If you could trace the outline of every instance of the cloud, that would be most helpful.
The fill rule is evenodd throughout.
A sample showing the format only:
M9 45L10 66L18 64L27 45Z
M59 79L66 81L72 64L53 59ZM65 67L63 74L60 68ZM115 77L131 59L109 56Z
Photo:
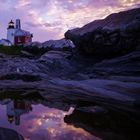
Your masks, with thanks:
M80 27L96 19L103 18L112 13L136 7L138 7L140 3L139 0L11 0L0 0L0 6L1 4L0 13L0 30L2 33L0 37L2 37L6 36L6 30L8 22L12 19L20 18L21 19L22 27L26 30L30 30L34 35L34 40L43 41L51 39L58 39L63 37L64 32L68 30L69 28Z
M25 23L28 27L29 28L36 28L37 26L37 28L42 26L42 24L37 24L30 22L25 22Z

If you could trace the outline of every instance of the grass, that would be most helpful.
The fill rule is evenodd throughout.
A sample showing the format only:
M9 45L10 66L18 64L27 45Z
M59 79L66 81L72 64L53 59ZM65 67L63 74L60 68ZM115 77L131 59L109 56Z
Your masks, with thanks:
M24 50L22 51L26 51L34 55L38 56L42 55L47 52L52 50L61 51L71 51L71 48L67 47L68 46L61 48L55 48L55 49L50 47L49 49L49 47L45 48L38 48L37 46L35 47L34 47L30 46L32 47L28 46L30 47L16 46L4 46L0 45L0 53L2 53L8 55L14 55L18 56L22 55L21 51Z
M21 54L21 50L24 48L21 46L1 46L0 44L0 53L2 53L8 55L20 55Z

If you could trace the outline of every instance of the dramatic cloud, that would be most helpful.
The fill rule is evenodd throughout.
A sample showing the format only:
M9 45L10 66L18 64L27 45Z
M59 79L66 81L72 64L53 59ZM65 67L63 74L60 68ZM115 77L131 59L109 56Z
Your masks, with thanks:
M58 39L63 37L64 32L71 28L80 27L87 23L92 21L96 19L103 18L112 13L127 9L132 9L130 8L138 7L140 3L139 0L0 0L0 7L1 5L0 12L0 38L2 38L6 37L6 33L7 23L12 19L20 18L22 21L22 27L27 30L30 30L34 35L34 40L43 41L51 39Z

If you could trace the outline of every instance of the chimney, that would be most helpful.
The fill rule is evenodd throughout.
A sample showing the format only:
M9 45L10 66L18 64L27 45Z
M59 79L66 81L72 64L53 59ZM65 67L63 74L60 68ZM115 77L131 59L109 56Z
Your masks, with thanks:
M21 29L20 19L16 19L16 29Z

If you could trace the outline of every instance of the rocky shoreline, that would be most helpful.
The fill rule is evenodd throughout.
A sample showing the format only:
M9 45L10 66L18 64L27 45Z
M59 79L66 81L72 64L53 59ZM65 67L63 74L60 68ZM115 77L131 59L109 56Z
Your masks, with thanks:
M80 119L76 114L91 114L95 112L101 116L104 116L108 111L119 112L126 114L135 122L136 127L140 127L140 120L139 122L140 112L140 45L139 47L140 40L139 36L140 26L139 15L136 16L140 9L137 9L127 12L132 16L127 19L126 27L120 30L112 29L105 30L105 29L93 28L89 32L85 32L84 28L77 30L85 34L75 34L75 30L69 31L65 34L66 38L71 39L76 47L68 50L60 50L56 49L50 50L36 57L33 53L30 57L31 49L28 53L27 49L24 50L24 56L15 56L0 54L0 95L1 100L8 98L13 98L13 96L20 99L29 99L33 97L44 100L46 104L51 101L55 103L73 105L75 106L75 110L72 115L66 116L65 120L69 123L73 123L77 126L81 126L79 121L76 125L74 120ZM87 128L91 122L86 123L82 119L83 128L88 130ZM122 34L130 37L127 41L124 37L122 40ZM103 36L104 29L107 39L107 41ZM110 19L114 21L111 16L106 19ZM97 53L101 58L96 57ZM131 20L133 16L134 21ZM133 21L132 24L128 22ZM95 126L93 122L93 127Z

